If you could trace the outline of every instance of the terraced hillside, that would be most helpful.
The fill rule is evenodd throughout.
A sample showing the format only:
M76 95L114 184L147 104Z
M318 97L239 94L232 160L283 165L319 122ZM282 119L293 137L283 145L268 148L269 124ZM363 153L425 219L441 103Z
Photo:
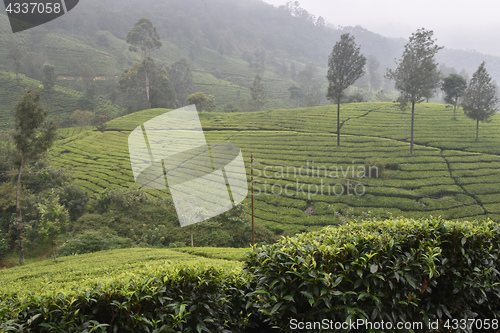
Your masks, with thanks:
M344 214L405 217L441 216L447 219L481 219L489 217L500 222L500 121L494 117L491 123L481 124L479 142L475 142L474 123L457 111L458 118L454 121L452 108L437 104L421 104L416 109L415 154L409 155L409 134L410 112L403 112L393 103L361 103L344 105L342 110L341 147L336 147L335 121L336 111L334 106L249 113L220 114L216 113L203 113L201 117L207 141L229 141L242 147L250 181L250 154L254 155L256 206L256 220L279 233L308 230L337 222L334 211ZM52 152L53 163L72 170L73 175L81 185L93 191L99 191L108 187L134 186L128 154L127 141L129 132L147 120L168 110L155 109L136 113L111 121L105 134L94 132L88 134L78 129L66 129L61 131L59 140Z
M16 75L9 73L0 71L0 130L8 128L12 118L12 110L17 101L27 87L30 85L37 87L42 83L36 80L24 77L20 79L20 84L17 86ZM67 120L75 110L82 108L80 100L84 97L81 93L71 89L59 86L55 86L50 98L44 98L43 102L45 103L50 111L51 115L58 117L62 121ZM123 112L121 108L107 100L100 98L97 103L95 111L98 114L105 114L110 117L116 117Z

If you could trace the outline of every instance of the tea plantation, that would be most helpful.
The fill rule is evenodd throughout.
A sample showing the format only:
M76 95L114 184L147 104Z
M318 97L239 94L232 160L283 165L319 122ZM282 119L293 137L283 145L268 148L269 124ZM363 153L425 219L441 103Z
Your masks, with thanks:
M248 249L195 248L165 249L132 248L59 258L57 263L49 260L0 271L0 331L6 332L292 332L296 323L328 323L307 331L314 332L350 332L349 323L369 321L394 325L405 322L419 323L421 328L401 330L389 325L382 329L370 329L365 326L357 326L355 332L496 332L500 327L500 229L497 222L454 222L437 219L394 219L382 221L353 223L284 238L276 243Z
M337 148L335 131L336 111L335 106L280 110L250 113L201 113L201 120L207 142L227 141L240 145L246 164L248 178L250 182L250 155L254 155L256 221L279 234L293 234L301 231L312 230L341 221L343 217L386 218L402 216L416 218L433 216L448 219L465 219L469 220L489 218L500 221L500 194L498 194L500 178L500 120L494 117L492 122L481 124L479 142L475 141L474 122L466 118L459 109L457 119L453 119L453 108L438 104L419 104L416 110L415 155L409 155L409 128L411 113L400 110L394 103L357 103L343 105L341 113L341 146ZM128 152L127 141L129 132L149 119L168 111L160 108L135 113L110 121L104 134L94 131L87 134L79 128L62 129L57 142L51 152L52 164L71 170L72 175L81 186L96 192L106 188L134 186Z

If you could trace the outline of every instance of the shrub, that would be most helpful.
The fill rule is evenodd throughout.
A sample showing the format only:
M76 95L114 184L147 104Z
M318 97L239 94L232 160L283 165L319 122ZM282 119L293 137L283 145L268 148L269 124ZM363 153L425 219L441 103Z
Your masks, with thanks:
M113 231L108 228L101 228L96 230L88 230L68 240L61 245L58 250L60 256L63 256L75 254L81 254L106 250L121 248L130 248L134 243L131 239L117 236L116 232Z
M365 177L370 178L379 178L383 177L385 168L386 168L386 163L378 160L371 160L365 163L365 169L364 173Z
M450 319L500 319L500 227L494 222L449 222L438 219L422 220L409 220L408 219L356 223L335 228L329 227L317 232L306 233L255 249L247 258L244 269L252 275L257 284L254 294L256 298L255 306L268 317L268 323L286 330L292 318L301 321L320 321L327 318L335 322L353 321L364 319L374 322L389 321L393 323L404 321L423 322L441 320L441 324Z
M7 332L32 331L37 332L169 332L221 332L225 331L240 332L246 327L253 327L251 319L258 318L258 314L249 309L245 296L249 291L245 273L209 265L185 266L176 265L162 268L149 268L144 276L124 277L104 283L100 283L88 288L64 294L58 293L39 295L28 295L25 299L12 295L4 295L0 301L0 312L3 320L0 324L0 330Z

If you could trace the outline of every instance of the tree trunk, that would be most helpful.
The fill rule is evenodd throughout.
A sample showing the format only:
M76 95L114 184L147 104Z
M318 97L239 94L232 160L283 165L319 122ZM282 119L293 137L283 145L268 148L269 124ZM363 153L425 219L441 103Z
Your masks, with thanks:
M479 119L477 119L476 128L476 141L478 141L479 124Z
M24 258L23 229L23 225L21 208L20 201L21 174L22 175L24 161L23 156L21 156L21 160L19 168L18 181L17 179L16 201L16 211L18 223L19 245L19 261L21 265L24 264Z
M454 119L456 119L456 111L458 100L458 98L456 98L454 106Z
M340 98L338 98L337 107L337 146L340 146Z
M146 84L146 88L147 106L149 110L151 108L150 99L150 86L148 74L146 68L145 74Z
M414 117L415 101L412 101L412 108L411 123L411 127L410 144L410 154L413 155L414 151Z

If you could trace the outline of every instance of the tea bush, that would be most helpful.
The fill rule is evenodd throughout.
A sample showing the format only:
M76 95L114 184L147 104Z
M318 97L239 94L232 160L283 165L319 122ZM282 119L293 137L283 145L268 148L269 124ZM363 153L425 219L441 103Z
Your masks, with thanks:
M181 265L153 268L132 277L124 277L93 285L89 288L66 293L56 293L44 295L31 294L21 299L15 295L3 296L0 302L0 316L3 320L0 326L1 332L192 332L221 332L226 329L240 331L250 325L249 320L252 316L252 308L247 307L247 301L244 296L248 292L246 275L239 271L234 271L221 266L203 265Z
M269 323L282 329L287 329L292 318L299 321L320 321L326 318L335 322L354 321L364 319L374 322L425 322L452 319L500 319L500 228L496 222L450 222L439 219L401 219L358 223L333 228L329 227L317 232L306 233L283 239L277 243L256 248L247 258L244 269L252 275L257 287L253 294L257 299L255 306L266 315Z

